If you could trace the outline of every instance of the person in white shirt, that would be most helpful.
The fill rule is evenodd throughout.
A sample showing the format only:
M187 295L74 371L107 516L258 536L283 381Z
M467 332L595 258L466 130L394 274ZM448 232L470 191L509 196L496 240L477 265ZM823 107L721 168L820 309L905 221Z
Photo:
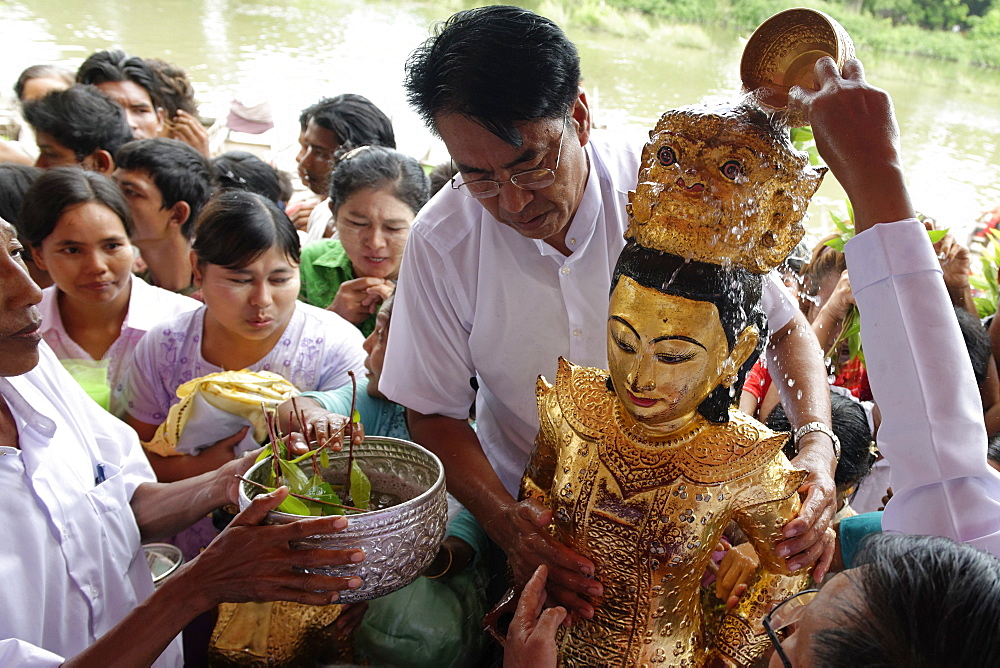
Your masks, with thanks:
M852 288L862 319L862 338L872 390L882 418L878 434L879 449L891 466L890 481L894 493L883 514L882 530L943 536L965 542L1000 556L1000 475L986 462L987 439L979 390L937 258L923 225L916 221L899 164L898 131L888 95L866 84L860 62L848 61L841 74L827 58L817 64L817 76L822 88L817 93L801 92L796 100L813 120L818 149L851 198L857 234L845 247ZM852 137L855 141L846 145L842 137Z
M150 665L179 666L183 663L177 634L197 615L224 601L287 600L316 605L337 601L337 591L360 586L360 578L347 579L304 573L300 568L351 563L364 556L353 550L292 549L288 541L344 529L344 517L312 518L282 526L256 527L287 494L286 488L258 497L205 552L170 576L155 593L140 541L156 540L172 534L219 505L236 500L236 477L252 465L252 457L232 462L216 472L173 484L157 484L133 431L91 401L63 369L41 338L38 308L41 292L28 276L13 226L0 220L0 240L6 251L0 255L0 483L11 501L4 523L5 545L0 554L0 608L0 666Z
M38 267L48 272L56 284L43 290L41 306L43 338L93 398L119 418L124 417L123 368L138 340L155 324L199 307L198 301L149 285L131 274L135 251L130 241L133 226L130 211L118 186L109 177L75 168L54 168L43 173L26 193L22 229Z
M553 378L560 354L582 365L603 366L606 353L605 325L612 267L624 245L627 191L636 187L640 147L593 138L587 97L581 89L578 52L554 23L527 10L500 6L459 12L409 58L406 83L411 102L445 143L461 175L422 210L414 224L401 269L395 315L401 325L390 335L382 392L407 408L412 436L445 460L450 488L506 553L516 579L523 584L539 563L549 564L549 593L581 615L593 614L586 597L600 597L603 587L592 579L593 564L547 536L548 513L530 501L516 503L517 487L538 429L534 384L539 373ZM807 426L795 463L811 473L803 488L804 510L786 526L778 552L793 569L819 562L815 574L821 578L832 554L832 539L827 532L834 508L834 447L819 427L830 424L829 399L821 352L802 315L776 282L770 279L764 304L771 325L771 373L782 380L783 398L795 427ZM475 395L478 437L465 420Z

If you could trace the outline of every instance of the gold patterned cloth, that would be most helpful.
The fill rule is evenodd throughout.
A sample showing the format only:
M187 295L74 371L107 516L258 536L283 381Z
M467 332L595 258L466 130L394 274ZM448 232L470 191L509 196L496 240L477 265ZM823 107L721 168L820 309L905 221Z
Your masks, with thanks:
M252 429L236 449L236 455L267 441L268 433L263 406L270 410L275 409L286 400L300 394L299 390L282 376L268 371L253 371L245 369L238 371L226 371L213 373L188 381L177 388L176 394L180 401L171 406L166 420L159 426L150 442L142 444L147 450L164 457L198 453L201 449L237 432L244 426L250 425Z
M568 666L701 666L716 658L732 665L750 665L769 645L760 622L773 602L804 587L805 577L780 578L785 566L774 558L774 545L781 540L780 529L800 509L797 490L807 473L793 468L780 450L787 437L732 409L728 424L716 424L700 417L665 441L645 441L607 383L607 371L574 366L561 358L555 386L540 378L537 391L541 427L529 466L522 481L522 497L534 497L553 510L552 533L559 541L592 561L606 593L594 603L595 618L576 620L558 636L561 663ZM700 581L716 545L730 521L735 521L757 549L763 564L737 608L712 621L702 607Z
M346 639L331 626L343 613L344 605L311 606L292 602L272 602L223 603L219 606L217 622L211 637L209 656L212 665L259 666L298 666L315 664L319 653L339 655L338 659L350 661L351 653Z

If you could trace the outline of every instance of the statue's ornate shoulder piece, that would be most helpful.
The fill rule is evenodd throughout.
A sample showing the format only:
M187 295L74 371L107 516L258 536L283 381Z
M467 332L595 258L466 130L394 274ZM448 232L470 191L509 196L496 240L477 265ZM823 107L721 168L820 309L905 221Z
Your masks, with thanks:
M684 455L679 463L687 477L699 483L721 483L737 479L759 469L776 456L787 440L788 435L775 432L753 418L737 410L730 410L728 423L699 433L684 449Z
M540 426L531 456L522 477L519 499L536 498L545 505L549 505L549 491L554 473L559 447L562 440L562 422L559 414L558 403L553 386L543 376L539 376L536 382L536 396Z
M598 440L609 431L609 427L614 424L615 398L607 387L608 371L595 368L578 366L560 357L555 386L559 404L563 417L569 426L585 438Z

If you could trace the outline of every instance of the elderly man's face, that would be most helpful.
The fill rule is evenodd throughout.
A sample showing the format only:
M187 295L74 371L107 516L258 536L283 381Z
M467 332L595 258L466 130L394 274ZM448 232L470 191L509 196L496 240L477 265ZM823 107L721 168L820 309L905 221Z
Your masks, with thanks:
M0 218L0 241L6 249L0 256L0 376L14 376L23 374L35 367L38 361L38 345L41 339L39 329L41 322L40 314L36 306L41 300L41 291L29 276L21 254L26 252L20 244L13 227Z
M838 574L824 583L816 597L803 609L801 619L791 627L791 631L785 640L781 642L781 647L795 668L803 668L814 665L815 659L812 648L812 640L817 633L842 626L843 620L843 609L862 605L858 591L851 579L860 575L858 570ZM782 668L781 660L776 651L771 657L769 664L770 668Z
M458 178L467 182L482 179L508 181L512 175L529 170L555 168L556 156L560 156L554 182L550 186L537 190L524 190L508 182L501 184L499 195L478 200L498 222L513 229L525 237L543 240L566 254L574 252L575 240L566 239L567 229L580 203L589 173L588 160L583 146L589 141L590 125L589 108L582 92L571 111L563 133L563 118L526 121L517 125L524 141L520 147L511 146L471 119L459 114L441 114L435 120L435 125L461 174Z

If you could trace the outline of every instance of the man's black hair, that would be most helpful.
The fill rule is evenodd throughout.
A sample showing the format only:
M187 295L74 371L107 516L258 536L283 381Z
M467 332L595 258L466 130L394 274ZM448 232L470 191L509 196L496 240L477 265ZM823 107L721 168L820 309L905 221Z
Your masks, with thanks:
M562 118L571 110L578 95L580 79L580 62L576 48L555 23L526 9L510 6L490 6L458 12L436 28L435 34L411 54L406 65L405 86L409 101L430 128L435 129L435 118L441 114L459 114L473 119L509 145L520 148L523 140L515 124L525 121Z
M971 362L977 384L982 385L986 379L991 353L991 343L988 332L979 319L963 308L956 306L954 308L959 325Z
M837 464L834 479L838 488L845 488L857 485L869 473L876 458L871 449L872 435L864 408L857 402L841 394L831 391L831 405L832 427L841 444L841 456ZM766 425L774 431L791 433L792 429L782 404L778 403L766 420ZM797 454L791 435L784 448L785 455L791 460Z
M153 99L158 99L159 105L163 107L167 119L173 119L176 115L178 110L182 110L198 119L198 110L193 87L184 69L173 63L154 58L142 60L152 74L156 87L156 95Z
M0 217L13 225L18 231L20 236L21 229L19 224L21 204L25 194L37 178L42 174L43 170L37 167L14 163L0 163Z
M163 197L163 207L168 208L183 200L190 206L190 216L180 229L187 240L192 238L197 219L203 207L213 192L213 182L211 169L206 158L190 145L175 139L159 138L147 138L132 142L122 147L115 156L116 166L124 170L146 170Z
M354 94L343 94L332 98L324 98L302 111L299 118L301 130L305 130L310 120L334 134L340 146L335 155L335 159L354 148L365 145L395 148L396 144L391 121L381 110L365 97Z
M97 150L104 150L113 155L125 144L133 139L123 108L94 86L76 84L65 90L52 92L40 99L25 103L23 111L25 118L37 133L47 133L62 145L73 151L79 163Z
M1000 464L1000 432L989 437L987 445L987 460Z
M282 187L278 171L255 155L244 151L230 151L211 159L211 165L218 188L233 188L245 190L259 194L276 203L282 201Z
M816 633L809 640L816 667L862 666L928 668L1000 665L1000 560L987 552L941 537L884 533L872 535L865 540L856 561L857 566L842 577L851 577L856 603L841 603L829 627Z
M78 83L96 85L107 82L131 81L145 90L149 96L154 107L161 106L156 79L152 71L141 58L131 56L120 50L108 50L93 53L83 63L78 70L76 79Z

